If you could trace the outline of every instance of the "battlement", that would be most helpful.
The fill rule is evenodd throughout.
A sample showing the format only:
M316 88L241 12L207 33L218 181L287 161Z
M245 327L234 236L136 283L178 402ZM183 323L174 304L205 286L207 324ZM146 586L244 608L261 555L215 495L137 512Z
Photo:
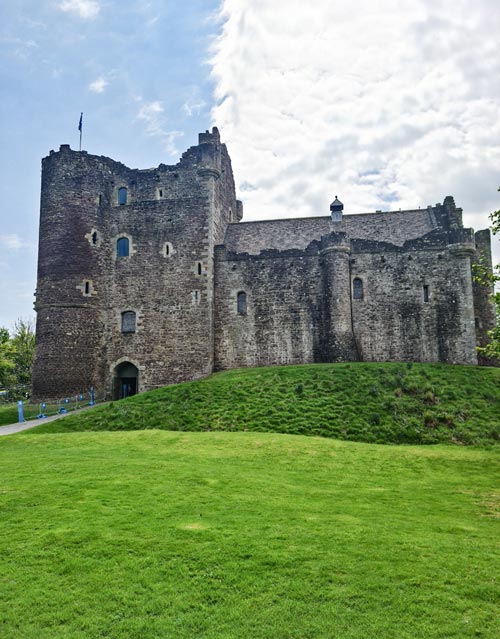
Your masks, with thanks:
M211 134L208 129L203 133L199 133L199 144L213 144L220 145L221 141L220 139L220 135L219 131L217 127L213 127Z

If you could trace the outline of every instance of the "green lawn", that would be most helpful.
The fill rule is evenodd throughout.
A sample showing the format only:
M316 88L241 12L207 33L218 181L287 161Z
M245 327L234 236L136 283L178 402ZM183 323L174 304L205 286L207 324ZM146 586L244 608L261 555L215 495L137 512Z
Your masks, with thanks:
M163 388L50 423L32 433L69 432L89 430L122 430L155 428L185 431L215 430L230 431L266 431L314 435L366 442L418 444L422 443L491 444L500 441L500 369L446 365L357 363L293 366L238 370L219 373L202 380Z
M188 433L157 431L136 431L9 436L0 439L0 636L4 639L265 639L462 639L477 637L496 639L499 635L499 502L500 456L496 447L489 450L455 446L393 447L264 433Z

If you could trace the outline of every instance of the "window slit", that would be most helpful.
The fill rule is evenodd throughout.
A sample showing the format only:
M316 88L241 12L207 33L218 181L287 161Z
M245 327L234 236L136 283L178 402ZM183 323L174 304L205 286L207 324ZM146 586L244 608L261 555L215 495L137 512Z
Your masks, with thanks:
M240 315L246 315L247 311L247 297L245 292L241 291L237 293L237 313Z
M353 298L358 300L363 299L364 294L363 287L363 283L361 279L356 277L353 281Z

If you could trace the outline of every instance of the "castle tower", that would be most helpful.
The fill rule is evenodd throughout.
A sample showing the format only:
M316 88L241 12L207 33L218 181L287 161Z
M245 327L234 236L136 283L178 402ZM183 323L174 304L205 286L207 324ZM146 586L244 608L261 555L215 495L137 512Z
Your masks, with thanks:
M37 312L37 343L33 374L34 397L53 398L88 390L99 376L99 356L102 346L103 328L101 319L102 303L102 261L98 252L103 236L96 230L101 226L99 220L102 209L102 173L89 165L86 154L72 152L68 145L62 145L58 153L52 152L43 160L37 290L35 308Z
M322 273L322 299L323 303L322 322L322 349L324 360L330 362L345 361L356 361L358 358L352 325L351 288L350 266L349 262L351 250L351 245L349 237L346 232L334 232L322 238L320 253Z
M214 244L224 235L227 224L241 218L241 206L236 200L230 159L216 128L200 135L199 144L187 150L177 165L144 170L130 169L110 159L73 151L66 145L43 161L40 242L37 300L37 341L33 385L34 397L47 399L58 398L83 392L94 386L98 394L116 398L154 387L204 376L212 372L214 359L213 328L213 304L214 288L213 265Z

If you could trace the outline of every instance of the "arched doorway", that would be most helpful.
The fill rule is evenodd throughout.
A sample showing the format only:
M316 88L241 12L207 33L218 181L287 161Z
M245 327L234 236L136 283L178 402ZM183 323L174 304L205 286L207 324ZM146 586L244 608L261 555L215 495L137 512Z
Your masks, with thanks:
M113 380L113 400L122 399L137 394L138 390L138 370L136 366L129 362L123 362L115 368Z

